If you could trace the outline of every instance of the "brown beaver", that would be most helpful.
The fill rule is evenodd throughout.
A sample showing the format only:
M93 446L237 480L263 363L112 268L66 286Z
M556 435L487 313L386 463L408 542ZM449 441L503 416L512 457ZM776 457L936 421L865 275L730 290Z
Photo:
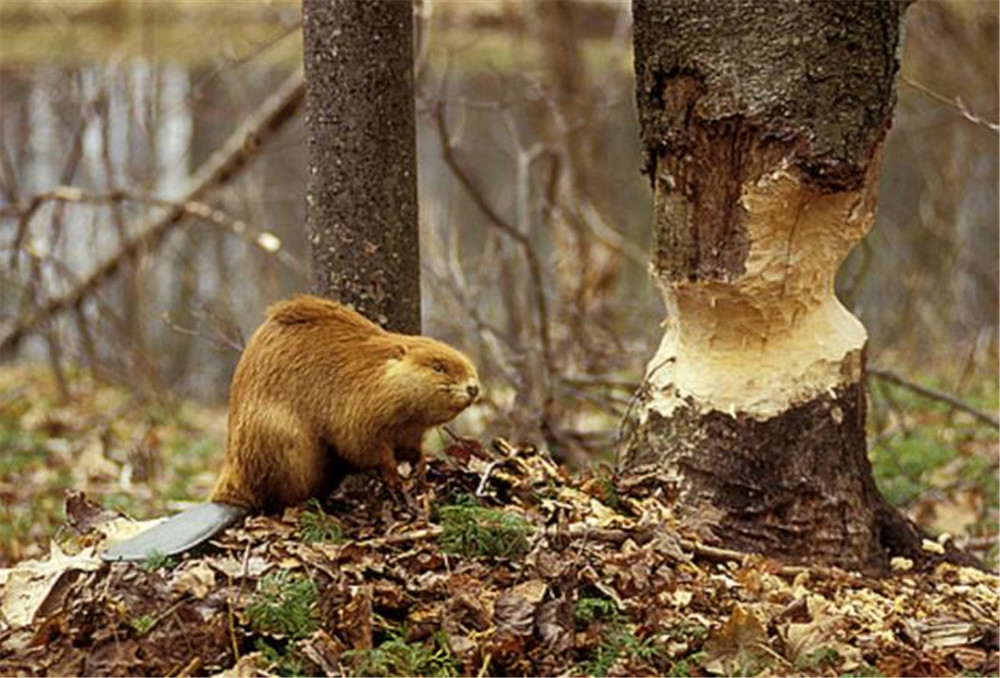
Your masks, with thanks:
M477 372L468 358L448 345L430 338L389 333L342 304L305 294L272 306L264 323L253 334L239 362L231 386L227 443L223 470L212 495L211 501L251 509L274 510L329 492L345 466L352 470L377 468L392 489L399 487L396 460L416 461L419 478L423 479L422 438L427 429L450 421L476 399L480 388Z

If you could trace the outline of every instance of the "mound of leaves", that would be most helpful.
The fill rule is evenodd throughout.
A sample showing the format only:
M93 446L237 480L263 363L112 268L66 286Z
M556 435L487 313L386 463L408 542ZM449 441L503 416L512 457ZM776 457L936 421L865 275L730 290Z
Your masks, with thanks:
M795 567L706 545L711 526L677 520L654 472L619 479L607 468L572 479L543 453L497 441L487 450L474 441L459 441L428 466L428 487L403 497L386 495L379 479L353 476L323 505L315 501L276 517L250 517L201 550L178 560L157 557L141 565L102 563L95 554L105 541L142 527L73 495L68 499L69 528L44 560L25 561L0 573L0 674L7 675L764 675L917 675L994 674L998 671L997 631L998 577L944 562L923 573L897 558L892 576L878 579L836 569Z

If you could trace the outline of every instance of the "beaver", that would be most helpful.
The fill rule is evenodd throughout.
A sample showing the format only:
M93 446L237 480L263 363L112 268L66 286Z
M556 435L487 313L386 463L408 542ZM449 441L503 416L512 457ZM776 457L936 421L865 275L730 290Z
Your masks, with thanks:
M343 304L313 296L303 295L272 305L263 324L253 334L239 362L232 382L224 467L211 497L212 501L252 509L275 510L330 492L345 467L351 470L377 469L391 489L399 489L397 461L415 462L421 483L424 477L423 435L428 429L449 421L475 401L481 388L472 362L458 350L428 337L397 334L385 330Z
M347 471L376 469L396 494L401 486L396 461L415 463L419 482L424 483L423 436L428 429L451 420L476 400L481 387L475 367L462 353L437 340L388 332L343 304L304 294L270 307L265 321L252 336L238 364L231 387L227 442L223 470L208 502L194 506L136 536L105 549L100 556L107 561L143 561L154 554L177 555L199 545L251 511L273 512L313 497L324 497Z

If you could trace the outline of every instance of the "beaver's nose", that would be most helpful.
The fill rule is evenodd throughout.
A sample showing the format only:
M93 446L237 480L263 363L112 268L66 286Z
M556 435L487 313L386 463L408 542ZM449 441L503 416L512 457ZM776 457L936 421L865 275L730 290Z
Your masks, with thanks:
M467 386L467 392L471 398L476 398L480 391L478 384L472 384Z

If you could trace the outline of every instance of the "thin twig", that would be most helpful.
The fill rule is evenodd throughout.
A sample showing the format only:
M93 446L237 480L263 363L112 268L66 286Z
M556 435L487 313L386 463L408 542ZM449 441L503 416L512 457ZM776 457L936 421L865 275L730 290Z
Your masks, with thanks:
M651 527L636 529L603 528L590 525L576 523L562 529L550 531L553 536L567 536L571 538L579 538L612 544L617 546L629 539L639 545L644 545L655 539L658 532L668 532L666 528L661 527L657 528ZM756 554L708 545L679 536L675 542L684 552L711 560L726 562L732 561L742 563L747 558ZM806 571L815 572L825 570L815 566L811 567L796 565L779 565L778 573L787 576L793 576Z
M245 342L234 340L228 336L218 327L214 327L215 331L215 336L207 336L198 329L188 328L180 325L173 320L168 312L164 312L161 316L162 321L173 331L181 335L196 338L206 339L210 341L219 349L229 349L240 355L245 348Z
M907 380L888 370L870 368L866 371L868 375L899 386L930 399L946 403L955 409L965 412L974 418L995 428L1000 429L1000 419L993 415L982 411L951 395L931 388L925 387Z
M59 183L71 183L76 174L80 160L83 156L83 143L84 137L97 108L96 100L84 105L84 114L78 125L74 135L66 161L58 179ZM12 251L8 265L15 270L18 262L17 251L21 246L27 234L27 220L22 219L17 226L12 245ZM52 221L53 231L52 246L54 250L62 231L62 221L61 214L57 212Z
M254 46L252 50L243 55L227 58L225 62L221 63L196 83L187 97L186 103L191 104L201 97L207 88L227 70L233 72L265 54L282 42L285 38L300 32L302 27L301 19L285 25L275 36Z
M971 112L960 98L951 99L933 90L922 84L904 76L901 76L901 81L905 84L921 92L931 98L959 112L965 119L974 124L986 127L996 133L1000 133L1000 123L991 122Z
M482 475L474 496L481 497L485 496L484 494L486 485L492 472L495 468L504 462L501 460L497 460L489 462Z
M366 546L376 548L386 545L394 544L409 541L417 541L436 537L440 535L443 531L441 527L436 525L429 526L431 527L389 535L384 537L365 540L357 543L358 546Z

